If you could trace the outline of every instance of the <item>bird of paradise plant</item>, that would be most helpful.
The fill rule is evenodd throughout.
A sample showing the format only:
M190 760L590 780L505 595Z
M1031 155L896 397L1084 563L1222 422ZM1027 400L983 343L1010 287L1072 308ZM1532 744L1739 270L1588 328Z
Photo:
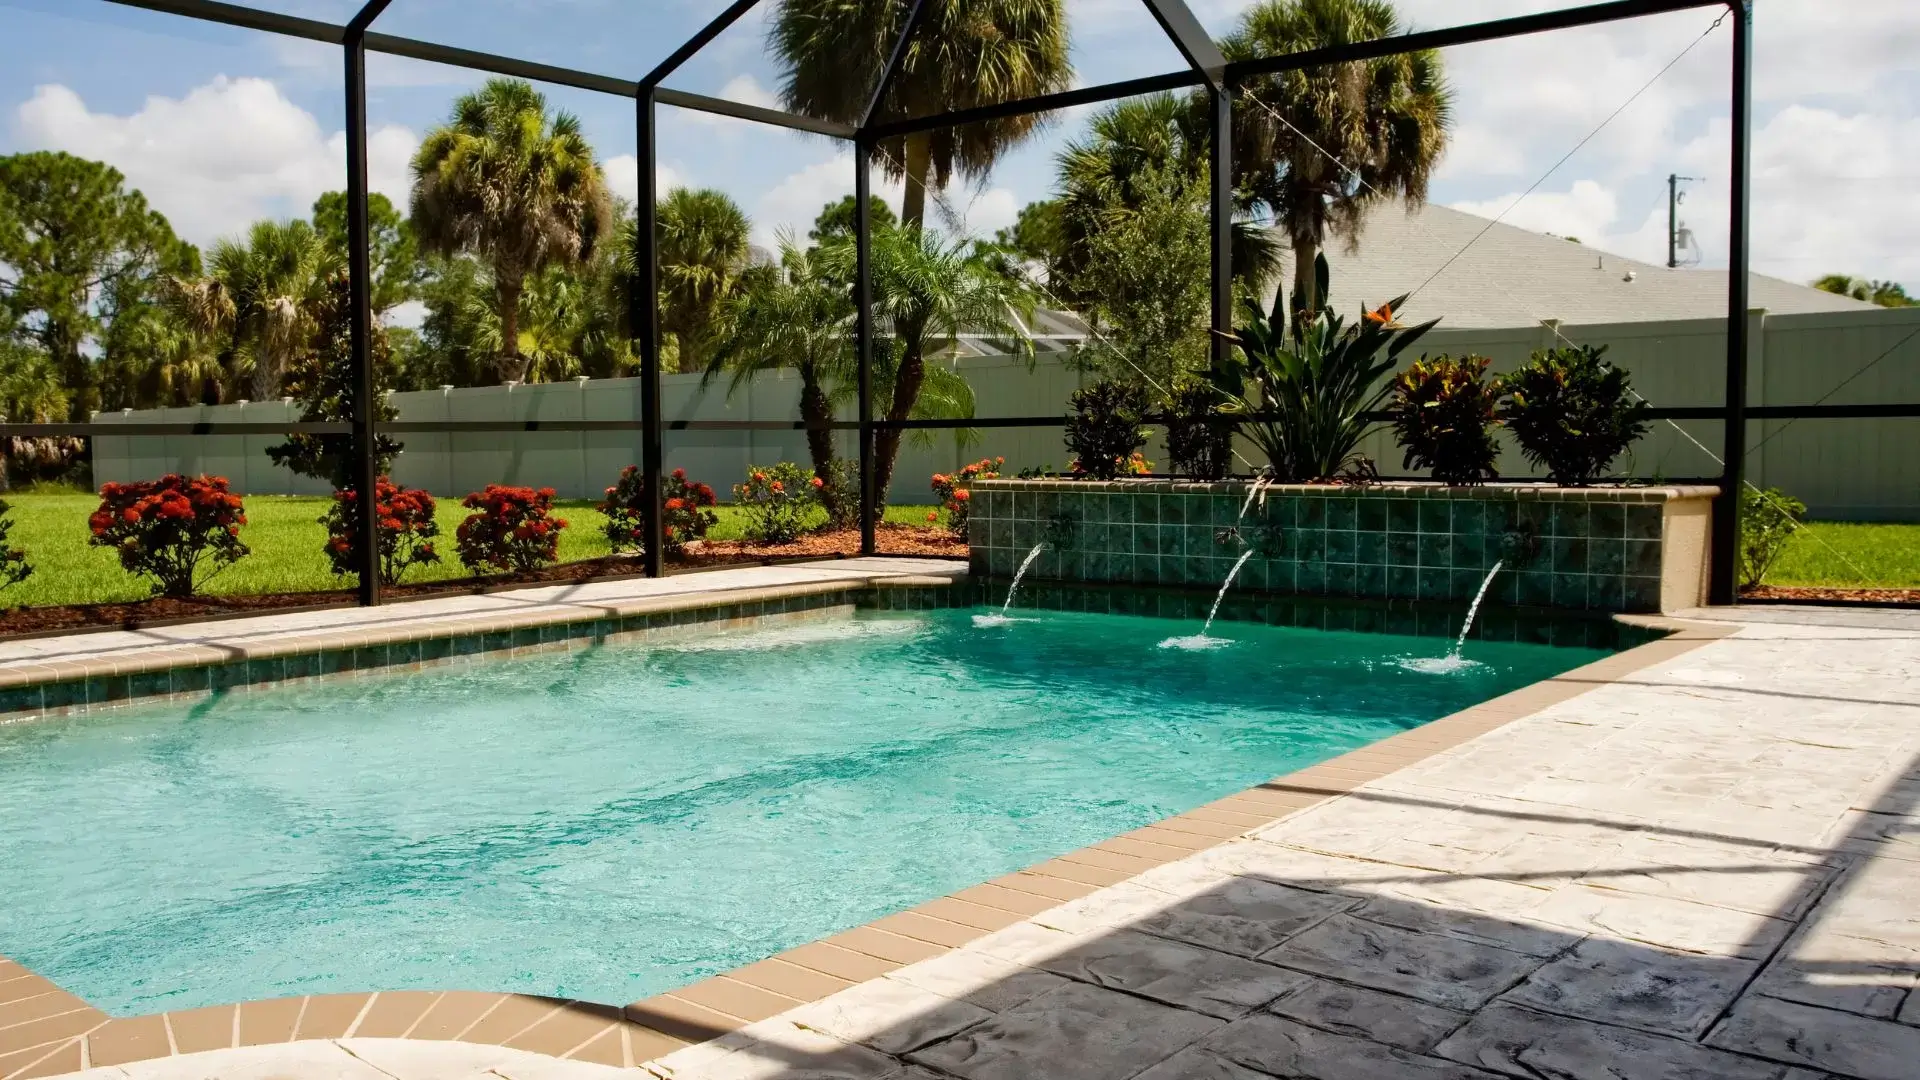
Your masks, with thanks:
M1290 326L1278 292L1269 310L1252 298L1245 299L1243 324L1228 336L1239 353L1214 382L1226 402L1223 411L1244 416L1242 431L1269 459L1269 476L1280 482L1305 482L1335 478L1359 463L1358 446L1375 427L1374 417L1390 389L1385 377L1395 369L1399 356L1436 325L1439 319L1409 327L1401 325L1394 316L1408 298L1404 295L1366 313L1352 325L1326 305L1330 272L1324 256L1316 260L1317 287L1310 302L1294 290L1295 313Z

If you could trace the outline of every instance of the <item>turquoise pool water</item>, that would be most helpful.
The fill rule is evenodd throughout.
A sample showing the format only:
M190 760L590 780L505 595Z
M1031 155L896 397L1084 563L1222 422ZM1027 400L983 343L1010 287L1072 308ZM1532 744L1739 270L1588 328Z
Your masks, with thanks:
M515 991L624 1003L770 954L1167 816L1597 658L1595 651L1471 642L1466 654L1482 666L1443 677L1404 670L1397 660L1444 653L1448 641L1220 624L1230 647L1195 653L1156 647L1194 623L1056 612L985 630L964 610L860 616L390 676L267 690L189 706L156 707L0 729L0 950L103 1008L125 1014L302 993L422 988Z

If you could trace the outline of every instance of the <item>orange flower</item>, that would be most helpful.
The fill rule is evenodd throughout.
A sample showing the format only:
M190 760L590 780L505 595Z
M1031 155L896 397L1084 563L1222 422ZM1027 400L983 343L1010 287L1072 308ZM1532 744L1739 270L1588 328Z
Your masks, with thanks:
M938 516L937 512L929 512L927 515L927 521L932 522L937 522Z
M1388 329L1398 329L1402 327L1395 319L1395 315L1390 304L1383 304L1380 308L1364 313L1366 321L1374 323Z

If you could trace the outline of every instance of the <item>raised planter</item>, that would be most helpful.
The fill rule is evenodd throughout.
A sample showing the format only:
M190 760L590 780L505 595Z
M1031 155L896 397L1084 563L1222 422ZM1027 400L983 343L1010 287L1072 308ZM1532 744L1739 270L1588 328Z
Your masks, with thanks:
M1248 507L1249 482L1197 483L1124 480L1105 482L996 480L979 482L971 489L970 560L974 573L1010 577L1036 544L1047 545L1028 573L1042 580L1218 586L1244 551L1254 551L1241 573L1239 588L1300 595L1468 601L1497 561L1504 564L1488 595L1502 604L1640 613L1673 612L1704 603L1713 487L1559 488L1522 484L1459 488L1420 484L1349 486L1273 485Z

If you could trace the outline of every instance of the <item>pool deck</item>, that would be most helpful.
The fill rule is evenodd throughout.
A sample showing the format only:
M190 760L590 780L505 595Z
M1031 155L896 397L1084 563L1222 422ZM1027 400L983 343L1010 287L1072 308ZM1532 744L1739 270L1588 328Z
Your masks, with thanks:
M908 1080L1377 1078L1615 1077L1912 1080L1920 1069L1920 739L1920 612L1760 608L1696 613L1687 630L1191 812L683 989L625 1007L460 992L319 996L113 1021L23 969L0 962L0 1080L91 1070L104 1080L326 1076L397 1080L627 1076L693 1080Z

